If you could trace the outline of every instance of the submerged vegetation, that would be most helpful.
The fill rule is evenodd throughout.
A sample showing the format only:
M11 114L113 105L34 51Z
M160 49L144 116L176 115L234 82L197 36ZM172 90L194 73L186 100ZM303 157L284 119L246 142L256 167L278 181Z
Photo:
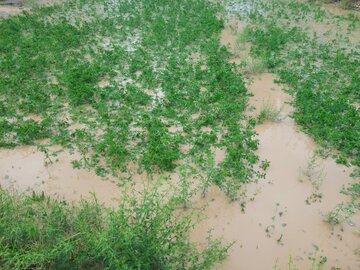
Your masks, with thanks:
M224 22L216 16L222 7L204 0L110 1L68 1L63 5L35 9L30 13L0 21L0 97L2 101L0 111L0 147L11 147L24 144L35 144L46 138L50 139L49 145L57 144L81 153L82 158L72 162L76 168L85 167L94 169L100 176L129 174L129 163L134 164L137 171L145 171L150 174L175 171L179 159L185 160L195 168L204 167L214 156L213 149L219 147L226 149L225 159L215 167L210 180L218 185L235 199L238 187L259 175L252 166L259 161L255 151L258 145L253 129L254 121L248 121L243 114L247 104L246 88L234 65L228 63L229 52L219 44L219 35ZM41 147L46 152L46 144Z
M360 20L355 16L330 16L316 4L281 0L230 0L226 1L186 0L75 0L48 7L34 7L32 11L0 21L0 148L12 148L23 145L36 145L51 163L59 150L79 153L81 158L71 161L74 169L87 168L104 178L109 178L132 182L134 173L152 179L163 177L166 187L173 185L172 173L178 175L177 190L164 190L153 181L155 187L138 194L125 194L116 209L107 209L95 200L74 204L49 198L44 195L12 194L0 188L0 269L209 269L224 259L230 246L209 237L204 245L193 244L188 238L199 217L191 208L191 199L200 192L204 198L212 185L216 185L232 200L238 199L242 185L264 177L270 166L271 160L260 161L257 154L258 144L254 127L266 121L281 121L281 111L270 103L264 103L256 119L245 116L249 96L243 80L244 76L265 72L273 72L293 97L293 118L321 147L322 156L333 155L338 163L355 167L353 178L358 178L360 163L360 91L360 47L342 33L332 37L330 31L319 37L305 25L309 19L317 23L347 26L348 34L360 27ZM227 11L248 24L236 40L239 47L251 44L250 57L238 65L228 60L233 56L218 40L225 23L222 15ZM324 216L325 220L334 225L347 221L359 209L360 185L353 183L342 191L351 198L350 202L340 204ZM301 175L312 184L313 194L305 201L309 204L321 201L323 195L320 191L325 174L314 155ZM320 269L327 257L314 258L312 269ZM289 269L297 269L291 257L288 264ZM221 150L223 157L216 157L216 150ZM283 233L277 241L283 241Z
M209 236L207 245L201 248L187 240L188 233L196 223L194 212L186 214L176 212L177 207L182 205L181 198L170 191L165 199L159 188L154 188L145 192L141 198L126 196L121 199L118 210L106 209L95 200L91 201L83 201L78 205L72 205L64 201L59 202L41 195L34 194L31 196L18 194L12 195L0 189L0 269L7 269L175 269L208 269L216 263L225 258L228 246L223 246L219 240L214 240Z
M280 120L280 116L281 110L277 109L276 109L274 105L268 102L264 102L262 106L259 114L257 118L257 122L260 124L265 122L266 121L278 122Z
M359 50L350 41L346 41L342 35L337 36L325 43L318 35L312 36L304 29L291 23L284 23L282 20L291 15L294 21L306 21L311 18L320 23L326 23L326 13L322 13L320 8L315 6L312 11L306 3L292 3L284 1L272 1L273 5L259 1L255 9L246 14L250 22L242 35L242 39L252 43L251 54L255 57L261 59L271 71L279 75L280 81L288 86L289 91L294 95L294 104L295 110L293 117L308 133L312 135L320 145L327 145L340 151L341 155L350 159L355 166L360 166L360 147L359 143L360 127L360 121L359 110L356 105L360 100L359 92L360 84L360 79L358 75L360 70L359 59ZM338 17L339 22L348 21L348 18ZM352 20L348 23L350 27L353 23L360 24ZM245 5L247 1L238 1Z
M240 34L239 43L252 42L250 53L253 58L266 64L267 69L279 76L279 83L283 83L294 98L293 103L295 111L292 116L296 122L324 148L332 149L337 162L348 166L353 165L355 169L353 175L356 179L356 172L360 164L360 115L359 110L360 94L360 53L359 48L356 44L359 40L351 41L347 36L360 27L360 19L355 16L331 16L318 6L307 3L282 1L240 1L232 1L232 5L245 6L249 8L240 11L240 18L248 23L244 31ZM331 24L347 29L348 33L333 35L330 30L320 35L313 30ZM345 208L352 208L352 213L359 207L356 201L359 197L352 196L352 203ZM259 116L259 120L270 114L265 107ZM323 177L316 176L316 180ZM338 209L345 209L340 205ZM333 216L334 212L328 215Z
M151 176L180 170L182 190L178 196L161 193L158 189L123 198L117 210L106 209L95 201L72 205L42 196L14 195L2 190L0 194L0 269L207 269L224 258L228 248L216 240L209 239L204 250L189 242L188 234L197 216L176 210L182 206L186 207L190 194L189 187L192 178L204 179L200 185L204 196L211 184L216 184L233 199L237 199L240 186L256 177L264 177L264 173L257 172L253 166L259 161L255 151L258 145L253 127L256 123L243 115L248 99L245 86L234 65L227 62L230 53L219 43L219 35L224 23L217 15L222 6L203 0L165 0L147 1L120 0L116 1L78 0L52 6L35 8L29 12L0 21L0 147L11 148L21 145L36 145L51 160L56 153L50 147L55 145L81 155L81 159L72 161L74 168L89 168L105 178L110 175L131 180L132 173L144 171ZM215 164L214 150L218 148L226 149L226 153L220 164Z

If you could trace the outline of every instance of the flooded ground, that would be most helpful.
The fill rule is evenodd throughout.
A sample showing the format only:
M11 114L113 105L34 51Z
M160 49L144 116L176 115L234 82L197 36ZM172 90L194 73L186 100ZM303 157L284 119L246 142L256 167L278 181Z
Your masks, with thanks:
M250 98L249 104L249 108L247 114L252 117L256 117L260 114L261 109L267 106L274 110L279 111L279 120L288 116L292 109L290 104L291 100L291 96L283 91L279 85L274 83L274 80L276 80L276 76L270 73L262 73L260 74L255 74L252 79L248 83L247 87L249 92L254 96Z
M272 82L273 75L267 73L254 77L254 82L249 88L254 95L249 103L257 108L253 113L256 114L264 99L271 102L279 108L286 108L282 111L283 119L275 123L267 122L256 127L260 142L259 154L262 159L270 160L270 166L265 179L248 187L247 198L250 202L246 204L244 214L239 203L229 203L225 195L216 188L212 189L210 193L210 204L206 212L207 219L201 224L193 235L194 239L199 240L206 238L206 232L212 228L215 236L222 236L227 242L236 241L230 252L229 257L219 269L272 269L275 264L281 269L286 269L291 256L298 269L310 269L312 262L309 258L314 257L326 256L328 261L323 269L331 269L338 266L342 269L360 269L360 257L354 253L360 246L360 239L357 233L360 215L353 217L355 227L348 224L334 228L324 222L324 215L335 207L337 203L348 200L339 193L343 185L352 181L349 175L351 171L346 167L337 165L333 159L319 160L319 167L325 174L319 190L321 198L313 201L314 187L309 179L303 180L303 175L306 171L315 149L315 143L306 135L299 131L293 120L285 115L289 108L286 104L290 97L280 90L280 87Z
M334 208L337 204L349 200L340 193L343 186L354 181L349 176L351 170L337 164L330 158L324 160L317 158L317 171L322 173L315 176L322 179L308 179L304 180L303 176L309 168L316 146L310 137L301 132L289 115L292 109L290 104L291 96L282 91L280 86L274 83L276 77L271 73L254 74L250 80L248 90L253 96L250 100L248 115L256 118L264 106L270 106L275 110L281 111L279 121L265 123L256 127L259 136L260 144L259 154L261 158L272 162L265 181L249 185L248 196L250 200L245 209L245 213L241 213L241 207L237 204L229 205L227 198L216 188L212 189L210 206L207 210L207 218L194 234L194 239L198 240L206 237L206 232L212 228L215 235L224 237L228 242L236 241L228 259L220 269L272 269L275 265L281 269L286 269L291 258L299 269L311 269L312 258L319 258L326 255L327 262L324 269L360 269L360 259L356 251L360 246L358 231L360 218L359 214L353 217L353 222L334 228L323 221L326 213ZM238 64L246 55L248 48L239 51L236 41L237 37L244 27L242 23L237 23L231 20L223 31L221 37L222 43L227 46L234 56L233 61ZM326 35L329 39L337 34L331 25L314 23L307 28L319 35L332 31L331 35ZM353 42L360 36L353 32L349 39ZM313 181L319 181L319 191L314 185Z
M290 96L281 91L280 87L273 82L274 75L266 73L255 77L249 89L253 96L249 103L257 109L252 112L255 116L264 101L270 101L278 108L282 108L282 119L275 123L267 122L256 127L260 142L259 154L262 159L269 160L271 165L264 180L249 185L246 194L247 203L244 209L238 202L230 203L228 197L216 187L211 187L208 197L194 201L194 205L202 206L209 202L209 206L204 214L209 218L202 222L192 234L192 240L200 242L206 238L208 230L213 229L214 236L223 237L226 242L237 241L230 250L229 257L219 269L272 269L276 262L281 269L285 269L291 255L300 269L306 269L311 265L310 256L327 256L329 269L333 266L343 269L357 269L360 265L359 256L353 252L360 247L357 234L358 226L353 227L346 223L339 227L331 227L323 221L323 215L332 209L337 203L347 200L340 192L342 185L351 182L349 169L338 165L331 159L321 160L320 165L325 175L319 191L322 195L317 202L310 199L315 190L310 180L302 177L307 168L315 147L314 142L306 135L298 130L292 119L288 117ZM120 188L109 180L105 181L94 173L84 169L74 170L70 162L80 157L62 151L58 156L58 161L51 164L45 164L45 156L34 147L27 146L9 150L0 150L1 177L0 182L2 186L23 190L34 189L54 196L76 202L82 197L88 197L95 191L98 200L108 206L115 206L121 194ZM354 224L360 224L360 214L353 218ZM219 151L216 159L221 159L226 152ZM137 179L139 186L141 181Z
M231 62L238 64L245 58L248 53L248 50L244 49L239 51L238 46L237 37L236 33L240 32L244 29L246 25L237 20L230 20L225 26L221 34L220 39L221 43L226 46L230 52L233 56L231 60Z
M82 198L88 198L92 196L91 194L95 193L98 200L108 206L116 206L121 193L117 185L110 180L104 180L93 172L85 169L74 169L70 161L80 158L74 154L72 155L66 151L59 153L55 160L54 158L53 163L48 164L43 153L39 151L33 146L24 146L18 147L12 150L4 149L0 149L0 185L5 188L26 191L32 190L39 191L43 191L47 194L61 199L65 199L71 201L78 201Z
M350 169L337 164L330 158L326 159L316 158L317 170L323 173L309 175L309 165L313 157L316 146L312 139L299 129L289 115L292 111L291 96L284 92L274 81L276 77L269 73L253 74L248 81L248 89L251 94L248 115L256 118L264 106L268 105L279 111L280 118L274 122L267 121L256 127L260 144L258 152L261 159L270 161L270 165L265 179L247 186L246 205L239 202L231 203L226 195L216 187L212 186L206 198L194 200L194 206L210 203L204 214L208 217L194 231L191 236L191 240L202 242L207 236L208 231L212 230L214 236L221 237L228 243L235 241L227 259L218 269L230 270L237 269L271 269L275 266L286 270L291 257L299 269L310 269L313 258L327 257L324 269L360 269L360 258L356 251L360 249L359 227L360 214L353 216L351 222L334 227L324 222L324 215L338 204L349 199L339 192L344 185L353 181L350 177ZM121 194L121 190L113 179L104 180L92 171L73 169L71 161L80 158L76 154L72 155L66 151L59 153L56 162L48 164L45 160L45 155L33 146L23 146L12 150L0 149L0 185L10 189L43 191L50 195L72 201L76 201L83 197L88 197L95 192L99 201L108 206L115 206ZM228 46L233 56L232 62L238 63L247 56L248 48L239 51L236 44L237 35L245 26L237 21L230 21L221 34L221 42ZM225 149L216 149L216 164L225 157ZM138 183L144 181L139 174ZM0 16L3 9L0 5ZM307 175L318 177L313 179Z
M250 99L248 115L256 117L264 106L269 103L273 109L280 111L279 121L273 122L266 122L256 127L260 143L259 152L260 158L270 161L270 166L265 179L248 187L247 198L250 202L246 204L245 211L237 203L229 204L227 199L217 188L213 188L210 193L210 204L206 212L207 219L198 228L192 236L196 240L204 239L208 230L213 229L214 236L222 236L227 242L236 241L230 252L229 257L219 269L272 269L276 267L280 269L288 269L289 260L293 260L298 269L310 269L314 259L319 260L323 255L328 261L323 269L360 269L360 258L356 251L360 248L359 228L360 215L353 216L352 221L337 227L331 226L324 221L325 214L334 208L337 204L349 200L339 192L344 185L353 181L350 177L351 170L337 164L332 158L322 159L314 156L315 144L309 136L301 132L289 115L292 109L290 104L291 96L282 91L280 86L274 83L275 75L267 73L253 75L249 83L248 90L253 95ZM244 27L231 21L222 34L222 42L229 47L232 53L236 48L236 37ZM238 25L238 30L234 29L234 25ZM312 167L312 160L317 165ZM318 173L308 173L313 170ZM305 178L304 175L313 175Z

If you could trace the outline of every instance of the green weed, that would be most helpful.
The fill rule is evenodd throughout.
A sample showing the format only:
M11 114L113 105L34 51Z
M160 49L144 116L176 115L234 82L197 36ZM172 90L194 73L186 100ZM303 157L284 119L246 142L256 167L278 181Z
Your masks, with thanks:
M360 165L360 146L359 142L360 126L360 117L358 108L360 80L358 75L360 70L359 59L360 54L359 47L347 38L354 30L358 30L360 25L357 16L335 16L315 3L291 1L258 1L238 0L237 2L248 8L239 14L242 20L247 21L247 29L238 40L242 42L252 42L251 57L261 59L269 70L279 76L279 83L283 83L294 98L293 104L295 109L292 116L305 132L311 135L317 143L327 150L320 153L324 156L328 156L333 153L337 163L355 167L352 175L356 178L358 169ZM350 203L339 205L327 215L326 220L333 224L338 224L349 218L359 207L355 198L357 193L349 190L356 190L356 184L349 187L346 193L352 198ZM323 178L321 171L310 164L306 173L314 187L314 192L306 202L322 199L318 190ZM333 35L326 33L322 35L311 29L302 29L302 25L312 25L318 23L332 25L335 29L330 31ZM338 29L346 29L348 33L342 34ZM267 115L266 110L260 116L260 120Z
M310 270L318 270L322 269L323 265L326 264L327 260L327 257L323 256L319 256L315 254L315 255L316 256L308 258L312 261ZM290 256L288 261L287 268L289 270L297 270L299 269L291 256ZM276 261L275 266L274 264L273 270L278 270L282 269L278 266L278 261Z
M306 23L310 20L323 21L334 24L351 25L352 21L348 18L331 16L319 8L310 4L276 1L269 3L258 1L254 3L248 2L247 5L258 5L267 12L259 13L255 16L251 14L242 14L250 20L245 40L252 41L251 56L262 59L269 69L280 77L280 82L289 86L289 90L294 96L295 111L293 115L295 121L299 124L321 144L325 142L330 146L340 151L344 158L350 158L353 165L360 166L358 137L360 133L359 126L360 117L358 111L354 105L359 99L358 91L360 83L358 74L359 70L359 50L351 42L344 40L341 36L337 36L338 41L323 43L317 35L311 36L299 27L293 25L292 21Z
M203 167L210 148L219 146L228 149L226 158L207 179L227 190L236 191L240 185L249 181L256 175L253 165L258 161L254 152L257 147L252 125L240 125L247 102L246 89L235 65L229 63L230 54L218 41L224 22L216 16L223 8L217 4L202 0L189 0L123 1L77 0L66 2L62 5L34 8L31 12L0 21L0 97L2 101L0 108L0 147L11 147L24 144L34 144L38 139L50 138L50 144L59 144L66 148L80 152L82 157L73 163L77 168L84 167L95 170L100 176L126 174L129 162L150 174L176 170L180 159L198 162L195 166ZM22 121L29 114L41 115L43 120L39 122ZM173 124L184 130L178 133L168 131ZM179 145L190 145L190 151L181 152ZM191 61L193 55L199 55L198 59ZM203 87L207 88L206 92L199 91ZM203 132L204 127L212 132ZM193 118L196 114L201 117Z
M259 58L251 58L251 60L249 60L246 66L245 72L251 74L258 74L263 73L267 71L267 66L263 59Z
M265 122L266 121L276 122L280 121L281 117L280 118L281 110L274 108L274 105L268 102L265 102L261 108L260 112L257 118L258 123L261 124Z
M0 189L0 232L2 236L0 240L0 269L134 269L207 269L225 258L229 246L223 246L219 240L209 238L205 249L200 249L196 244L190 243L187 237L196 220L193 212L180 215L176 210L182 203L180 196L168 192L164 198L158 187L145 192L141 198L128 195L123 197L117 210L105 208L94 199L90 201L83 201L78 205L72 205L63 201L54 201L43 194L30 196L21 194L12 195Z
M340 224L347 220L353 215L354 215L359 208L359 205L354 202L350 202L352 203L344 203L338 204L335 208L325 215L325 221L329 223L329 224L336 225Z

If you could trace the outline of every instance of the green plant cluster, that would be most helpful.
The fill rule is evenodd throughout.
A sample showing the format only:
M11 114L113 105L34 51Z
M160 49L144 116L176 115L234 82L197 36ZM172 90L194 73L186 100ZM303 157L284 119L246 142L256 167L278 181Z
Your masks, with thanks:
M188 241L188 234L196 222L194 213L182 214L175 210L181 203L181 197L168 192L165 200L158 187L145 192L139 199L132 196L124 196L121 200L118 210L106 209L95 200L83 201L78 205L72 205L64 201L60 202L37 194L32 195L14 194L0 190L0 269L7 269L175 269L209 269L214 265L225 258L229 246L225 246L219 241L209 237L206 245L201 247Z
M255 153L258 145L253 128L254 124L243 115L248 98L241 76L236 73L236 65L228 63L229 53L219 42L219 35L224 22L216 16L222 7L204 0L149 0L88 1L68 1L64 5L39 8L25 14L0 21L0 97L2 101L0 111L0 146L13 147L17 145L37 143L39 139L50 138L52 144L59 144L66 148L75 149L81 153L83 158L72 163L77 167L88 167L103 175L125 173L129 163L135 163L138 168L149 173L171 171L177 168L177 160L188 160L199 168L214 156L213 147L224 147L227 156L212 175L212 181L228 192L235 192L241 184L250 181L257 173L252 166L259 160ZM24 121L30 115L37 115L41 120ZM189 151L183 151L184 145L188 147Z
M284 0L258 1L239 0L232 3L232 8L235 14L249 24L239 36L239 42L251 41L252 45L250 54L261 63L265 63L267 69L278 75L280 83L294 96L293 103L295 109L292 115L296 122L322 146L328 153L325 157L332 153L337 162L348 166L353 165L354 171L350 176L358 180L360 161L360 113L359 109L360 99L360 51L357 43L349 39L354 31L359 31L360 21L358 16L350 14L346 16L335 16L325 11L321 6L310 3ZM342 192L350 197L349 202L339 204L331 211L325 215L325 221L334 225L347 221L351 225L350 217L359 210L359 184L356 182L351 184ZM238 14L236 10L236 4L247 7ZM317 29L331 27L331 30L319 34Z
M313 35L298 25L305 24L311 18L320 23L334 24L334 32L338 23L343 22L343 27L352 23L345 17L330 20L325 12L317 7L311 10L311 5L298 3L296 4L285 1L272 1L268 3L257 1L264 13L259 12L255 15L249 13L247 18L251 21L246 32L247 40L252 42L251 54L264 62L271 71L279 75L280 81L287 85L294 98L293 104L295 108L293 115L295 121L299 124L320 144L337 150L341 153L336 161L347 164L349 158L354 166L360 166L360 115L358 105L360 101L360 53L359 48L339 34L324 43L323 36ZM295 26L289 19L299 21Z

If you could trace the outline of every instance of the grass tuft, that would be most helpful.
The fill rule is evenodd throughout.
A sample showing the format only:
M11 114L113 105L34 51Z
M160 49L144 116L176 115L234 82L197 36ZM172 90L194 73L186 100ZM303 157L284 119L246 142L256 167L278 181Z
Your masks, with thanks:
M229 246L223 246L220 241L209 237L205 249L200 247L188 241L188 234L195 223L196 217L192 211L184 215L176 211L182 200L172 192L167 192L165 199L158 187L145 192L141 197L126 196L122 198L117 209L108 209L99 204L95 198L89 202L84 200L78 205L73 205L63 201L56 201L47 197L43 194L38 195L10 194L0 189L0 207L1 211L0 220L0 269L135 269L208 269L225 258Z
M273 104L272 104L268 102L264 102L262 106L259 114L257 118L257 122L260 124L261 124L267 121L273 122L277 122L281 120L280 113L281 115L281 109L276 109Z

